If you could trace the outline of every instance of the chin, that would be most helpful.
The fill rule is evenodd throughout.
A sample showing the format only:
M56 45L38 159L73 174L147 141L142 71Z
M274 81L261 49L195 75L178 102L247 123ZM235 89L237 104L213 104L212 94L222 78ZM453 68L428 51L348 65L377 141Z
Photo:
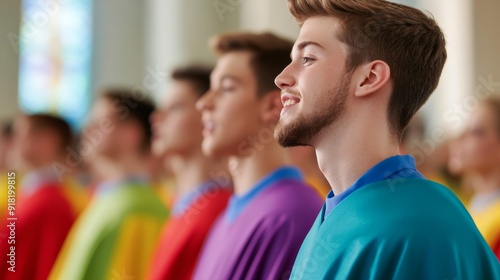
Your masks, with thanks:
M281 146L286 148L290 147L303 146L311 146L311 145L304 136L306 131L302 131L298 125L297 127L297 123L287 123L279 122L274 132L274 137Z
M202 151L205 156L210 157L214 157L218 156L218 154L213 144L209 142L207 144L207 140L204 140L202 144Z

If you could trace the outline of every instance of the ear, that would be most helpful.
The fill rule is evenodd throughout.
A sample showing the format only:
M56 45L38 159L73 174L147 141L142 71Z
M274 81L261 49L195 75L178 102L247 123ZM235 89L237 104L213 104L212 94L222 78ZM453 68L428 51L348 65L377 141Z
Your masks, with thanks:
M276 89L267 93L260 98L261 116L262 121L267 125L275 125L279 120L281 111L283 107L281 100L280 90Z
M356 77L356 84L355 97L363 97L368 96L373 93L378 91L382 88L388 85L391 77L390 68L388 64L380 60L376 60L359 67L355 73Z
M126 141L128 146L131 147L139 147L141 143L143 140L143 136L144 132L142 130L139 123L138 123L134 120L131 121L124 121L127 122L123 124L125 129L124 128L121 132L122 136L123 139L127 139Z

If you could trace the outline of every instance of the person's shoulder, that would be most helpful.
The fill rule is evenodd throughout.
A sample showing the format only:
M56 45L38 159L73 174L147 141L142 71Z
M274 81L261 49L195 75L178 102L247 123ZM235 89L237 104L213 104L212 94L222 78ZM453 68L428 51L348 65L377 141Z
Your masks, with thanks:
M259 194L252 204L256 209L252 211L254 218L262 222L267 221L275 223L296 225L305 223L309 225L313 222L321 208L323 203L315 192L303 182L296 180L282 180L277 182Z
M329 216L327 220L340 220L336 224L347 217L356 217L351 225L357 224L361 227L375 227L383 230L390 231L394 229L396 224L398 227L412 227L419 228L423 225L429 226L434 224L439 227L443 226L442 221L446 225L450 219L463 218L467 217L465 209L455 202L452 196L446 192L445 187L431 181L420 179L397 179L395 180L386 180L367 185L355 191L338 204Z
M274 183L267 191L263 192L262 200L268 203L274 203L276 208L278 208L282 211L293 211L303 209L300 211L307 211L312 208L316 214L320 209L323 203L315 191L302 180L284 179L285 180L280 180Z
M447 214L468 215L466 209L457 197L446 187L435 182L423 179L395 179L391 180L386 180L368 185L356 191L344 200L352 204L363 204L365 209L370 208L374 214L382 214L388 211L397 210L393 215L426 215L432 213L434 217L441 216L446 216Z
M74 220L74 216L71 210L71 207L62 190L57 184L53 186L46 186L39 189L20 204L18 214L26 218L31 217L34 219L45 220L53 219L53 217L58 217L58 219L65 219Z
M49 208L62 205L66 205L68 203L64 195L62 188L59 184L51 184L49 185L45 185L36 190L33 194L26 196L21 199L25 199L22 203L32 208Z
M337 206L334 212L337 219L348 216L355 216L360 229L372 229L371 232L375 235L385 236L397 239L409 237L425 240L431 239L442 240L455 238L464 241L468 238L478 238L478 232L472 219L463 205L446 187L431 181L420 179L404 179L402 180L387 180L366 186L352 194Z
M150 216L157 216L166 217L168 213L166 207L161 200L157 193L155 193L151 186L146 184L142 185L136 184L124 184L126 185L119 186L117 190L111 193L104 194L99 198L98 203L101 207L108 209L116 215L121 217L133 215L140 213L141 215Z

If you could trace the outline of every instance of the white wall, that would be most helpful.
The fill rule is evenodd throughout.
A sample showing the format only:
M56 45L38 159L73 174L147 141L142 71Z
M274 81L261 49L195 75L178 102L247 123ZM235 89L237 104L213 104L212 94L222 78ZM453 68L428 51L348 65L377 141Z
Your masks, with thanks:
M17 50L17 41L16 36L19 36L20 12L20 1L0 1L0 87L0 120L12 117L18 110L17 96L18 88L18 66L19 58ZM14 41L14 45L10 44Z
M271 31L288 38L294 40L296 39L299 33L299 27L289 12L286 0L254 0L252 1L242 1L241 6L241 11L240 28L243 29L259 32L266 31Z
M475 61L475 65L474 69L475 73L475 82L481 84L479 77L487 77L492 74L493 81L500 83L500 33L499 29L500 25L500 0L479 0L474 2L474 6L473 10L474 14L474 25L475 27L473 39L475 43L474 57ZM500 95L500 88L496 85L495 89Z
M104 87L120 85L131 87L142 83L144 72L145 63L143 54L146 51L144 47L144 24L145 20L144 5L142 1L132 0L109 0L101 1L95 0L93 9L94 15L94 23L93 27L94 37L94 44L93 74L92 81L94 94Z
M147 16L146 21L146 47L145 58L147 67L162 71L158 84L151 86L150 90L156 98L164 93L169 81L169 74L171 70L177 67L192 63L211 65L215 64L215 58L211 53L208 47L208 40L222 31L234 30L238 28L239 10L238 4L231 5L222 0L218 0L223 6L215 5L216 1L185 0L181 1L148 0L146 7Z
M431 97L429 101L423 109L428 126L428 131L432 131L441 127L449 133L454 134L461 130L465 124L465 117L458 121L452 116L455 106L460 106L464 102L464 98L474 93L474 45L478 43L474 41L473 1L467 0L420 0L417 6L422 9L431 13L434 17L444 32L447 46L446 46L448 57L438 87Z

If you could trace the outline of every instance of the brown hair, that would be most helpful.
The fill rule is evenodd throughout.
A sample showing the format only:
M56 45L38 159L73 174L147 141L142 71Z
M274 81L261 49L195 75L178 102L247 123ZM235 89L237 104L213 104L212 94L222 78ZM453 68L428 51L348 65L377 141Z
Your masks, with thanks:
M257 81L257 95L261 96L271 91L278 89L274 82L275 77L291 62L290 55L293 45L291 41L277 36L269 32L263 33L238 32L236 33L230 33L222 34L212 39L210 43L212 50L218 55L222 55L229 52L240 51L248 51L254 54L250 64Z
M182 68L178 68L173 71L171 77L174 80L181 81L185 81L191 84L199 97L203 96L210 88L210 76L212 69L208 67L200 66L189 66Z
M134 89L134 91L128 89L116 88L110 88L103 91L101 97L115 104L128 107L123 115L124 120L131 120L137 122L143 133L143 140L140 148L142 152L149 151L152 138L152 129L150 121L150 117L155 109L153 102L149 98L148 99L144 93Z
M71 145L72 143L73 136L70 125L63 119L59 117L48 114L42 113L35 114L26 115L27 121L32 125L34 130L39 131L49 131L53 134L57 136L59 140L59 149L62 153L67 146Z
M346 71L352 71L363 63L375 60L383 60L390 66L393 86L393 91L388 104L388 119L391 130L397 137L399 141L404 130L411 119L425 102L437 86L447 56L444 35L434 19L426 15L418 9L382 0L317 0L313 1L305 0L287 0L290 11L300 25L308 18L316 16L329 16L334 17L340 21L340 27L336 38L349 46L349 55L346 62Z

